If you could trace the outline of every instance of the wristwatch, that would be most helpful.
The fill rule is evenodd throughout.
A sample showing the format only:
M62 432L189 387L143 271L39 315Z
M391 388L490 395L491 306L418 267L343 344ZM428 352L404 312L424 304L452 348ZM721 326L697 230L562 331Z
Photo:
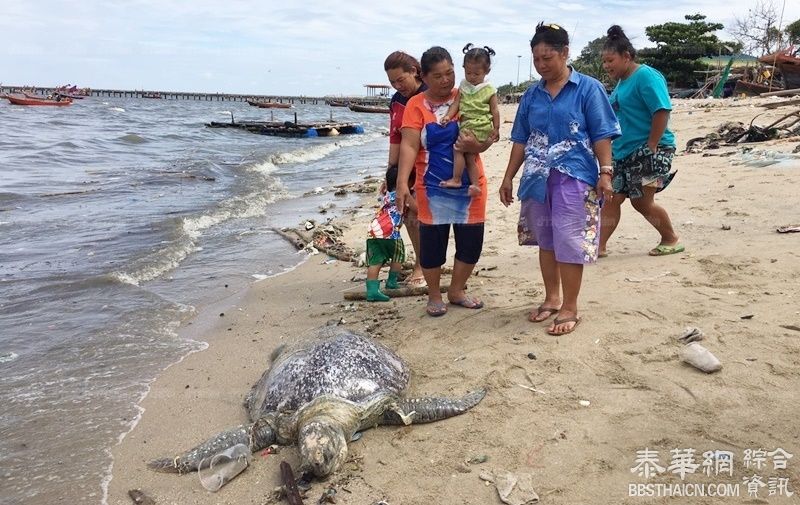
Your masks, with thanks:
M612 166L605 165L607 166L601 166L599 172L601 174L607 174L612 177L613 177L614 173L614 170Z

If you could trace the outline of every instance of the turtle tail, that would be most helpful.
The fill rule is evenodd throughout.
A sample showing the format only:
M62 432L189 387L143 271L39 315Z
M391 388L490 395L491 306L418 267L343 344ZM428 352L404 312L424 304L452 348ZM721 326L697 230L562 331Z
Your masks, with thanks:
M402 425L428 423L437 421L462 414L476 405L484 398L486 393L483 388L469 393L462 397L456 399L435 397L402 399L398 403L396 408L385 411L379 425Z

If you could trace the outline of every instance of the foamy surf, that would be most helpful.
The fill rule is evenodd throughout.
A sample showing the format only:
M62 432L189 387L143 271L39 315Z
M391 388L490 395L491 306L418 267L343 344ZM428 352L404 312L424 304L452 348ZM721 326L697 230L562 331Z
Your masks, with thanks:
M6 363L11 362L15 360L19 357L17 353L11 352L2 352L4 353L0 353L0 363Z
M332 143L321 144L306 148L284 153L279 153L272 156L269 161L276 165L283 164L302 163L316 161L324 158L336 151L343 148L363 145L376 140L382 137L381 134L368 134L356 135L338 140Z

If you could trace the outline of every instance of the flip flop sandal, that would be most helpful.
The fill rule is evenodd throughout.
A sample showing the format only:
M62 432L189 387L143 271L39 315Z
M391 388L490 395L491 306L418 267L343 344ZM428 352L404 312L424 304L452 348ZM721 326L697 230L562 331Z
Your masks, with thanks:
M430 300L427 304L426 309L427 314L432 317L439 317L445 315L447 312L447 307L445 303L440 301L441 302L430 302Z
M449 301L450 304L459 306L470 309L480 309L484 306L483 302L476 298L471 296L467 296L461 300L457 301Z
M543 322L547 320L554 315L557 315L560 310L560 308L545 307L541 304L536 310L536 312L531 311L528 318L529 321L534 323ZM539 319L539 315L540 316L544 314L547 316Z
M406 286L410 288L424 287L428 287L426 281L424 277L418 277L416 278L409 278L406 282Z
M553 330L549 329L547 331L548 335L559 336L568 334L573 332L578 326L583 318L575 316L577 317L572 317L561 319L556 318L553 322ZM572 322L576 323L571 328L567 330L562 332L558 332L554 331L555 327L568 322Z
M685 250L684 246L680 244L677 244L672 246L664 245L659 245L648 252L650 256L661 256L679 253Z

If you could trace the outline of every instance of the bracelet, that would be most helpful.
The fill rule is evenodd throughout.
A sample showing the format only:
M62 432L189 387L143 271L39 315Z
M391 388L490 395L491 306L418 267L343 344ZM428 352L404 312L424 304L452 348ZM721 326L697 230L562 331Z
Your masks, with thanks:
M606 166L601 166L599 172L602 176L602 174L607 174L613 177L614 171L613 166L612 166L604 165Z

